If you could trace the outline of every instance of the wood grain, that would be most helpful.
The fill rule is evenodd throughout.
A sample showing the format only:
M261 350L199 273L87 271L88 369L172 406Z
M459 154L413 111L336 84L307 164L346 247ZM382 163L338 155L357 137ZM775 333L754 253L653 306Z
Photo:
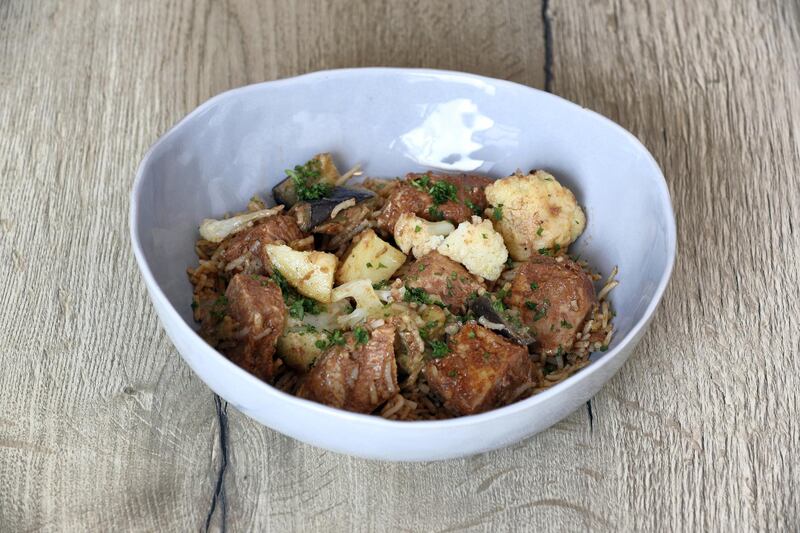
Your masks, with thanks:
M0 530L163 530L178 529L386 531L519 530L797 530L800 526L798 486L800 301L797 295L800 240L796 227L800 208L800 9L796 2L564 0L335 1L61 2L0 1L0 275L7 283L0 302ZM127 195L138 160L160 133L206 98L233 86L327 68L373 65L418 66L465 70L545 88L606 115L635 133L662 163L678 217L679 253L672 285L638 353L592 402L591 418L584 408L546 432L508 449L457 461L409 465L361 461L305 446L258 425L215 398L181 361L159 327L136 270L127 237Z

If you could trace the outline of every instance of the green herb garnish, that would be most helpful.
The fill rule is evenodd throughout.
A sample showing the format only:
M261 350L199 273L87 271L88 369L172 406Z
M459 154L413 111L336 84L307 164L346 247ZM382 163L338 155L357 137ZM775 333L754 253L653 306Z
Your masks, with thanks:
M320 339L315 342L315 346L320 349L324 350L335 345L345 345L345 340L343 332L339 328L334 330L324 330L324 332L327 336L327 340Z
M407 302L413 302L430 305L436 305L444 307L443 303L433 298L422 288L407 287L403 296L403 300Z
M321 177L321 163L319 159L313 158L303 165L296 165L293 170L285 170L285 173L291 178L296 190L297 196L300 200L307 201L320 199L330 194L332 187L329 183L320 183L314 182Z
M493 215L492 215L495 221L499 221L502 220L503 216L503 204L498 204L498 206L494 207L493 211Z
M436 205L442 204L448 201L455 201L457 198L457 189L454 184L444 181L438 181L432 185L428 191Z
M364 328L359 326L354 328L353 332L356 344L356 345L365 344L369 341L369 332Z
M278 269L273 267L273 272L271 279L277 284L281 291L290 316L302 321L306 314L317 315L324 311L327 307L315 300L302 296L293 288L283 276Z
M433 358L442 358L450 353L449 347L447 345L444 341L433 340L428 343L431 349Z
M431 205L428 209L428 213L432 218L436 220L440 220L444 218L444 214L443 213L439 208L434 205Z
M476 215L481 215L481 210L479 206L478 206L468 199L464 199L464 204Z

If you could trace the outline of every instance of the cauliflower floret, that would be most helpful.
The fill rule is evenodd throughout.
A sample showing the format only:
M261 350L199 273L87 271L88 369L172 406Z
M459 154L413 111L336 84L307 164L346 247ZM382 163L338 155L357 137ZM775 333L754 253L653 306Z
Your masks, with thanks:
M462 222L444 241L438 248L438 252L463 265L472 274L494 281L499 277L508 257L508 253L501 235L495 231L490 221L473 216L471 222Z
M366 279L361 279L345 283L333 289L331 296L332 301L336 302L345 298L353 298L356 302L356 309L349 314L338 318L338 322L342 327L349 328L365 321L369 316L381 310L383 305L374 290L370 281Z
M394 238L399 248L407 255L411 250L416 259L438 248L449 234L455 230L455 226L448 221L430 222L416 216L412 213L404 213L399 218L394 227Z
M315 251L297 251L285 245L266 244L264 248L274 268L278 269L285 279L303 295L321 302L327 303L331 301L331 294L338 258L333 254Z
M549 173L539 170L529 175L513 175L496 181L485 189L486 198L493 207L486 210L491 213L496 228L502 235L513 260L524 261L528 259L540 249L566 248L584 231L586 220L584 213L570 190L563 186Z

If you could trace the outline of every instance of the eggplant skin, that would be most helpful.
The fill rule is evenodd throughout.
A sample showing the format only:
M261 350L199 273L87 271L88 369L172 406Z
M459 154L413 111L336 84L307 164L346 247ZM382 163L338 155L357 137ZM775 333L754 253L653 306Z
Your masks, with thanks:
M273 194L276 204L282 204L288 207L294 206L298 201L296 189L291 177L287 177L272 189Z
M476 316L485 318L489 322L500 324L504 326L503 330L499 330L500 333L509 338L518 344L525 346L536 344L536 337L525 330L528 328L516 326L507 318L503 312L498 312L494 307L490 298L485 294L471 300L470 305L470 309Z
M345 201L353 199L358 203L373 197L374 193L363 189L359 189L344 187L335 187L327 197L306 202L300 202L294 205L292 210L296 217L301 230L305 232L309 232L315 227L329 219L335 207Z

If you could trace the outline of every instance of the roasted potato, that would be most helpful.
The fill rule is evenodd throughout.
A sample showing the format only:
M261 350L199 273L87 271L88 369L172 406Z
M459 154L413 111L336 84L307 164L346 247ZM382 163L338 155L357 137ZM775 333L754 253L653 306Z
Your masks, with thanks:
M347 253L336 274L337 283L345 283L356 280L365 279L375 283L389 279L403 264L406 259L406 255L384 241L372 230L372 229L368 229L359 234L355 243Z

